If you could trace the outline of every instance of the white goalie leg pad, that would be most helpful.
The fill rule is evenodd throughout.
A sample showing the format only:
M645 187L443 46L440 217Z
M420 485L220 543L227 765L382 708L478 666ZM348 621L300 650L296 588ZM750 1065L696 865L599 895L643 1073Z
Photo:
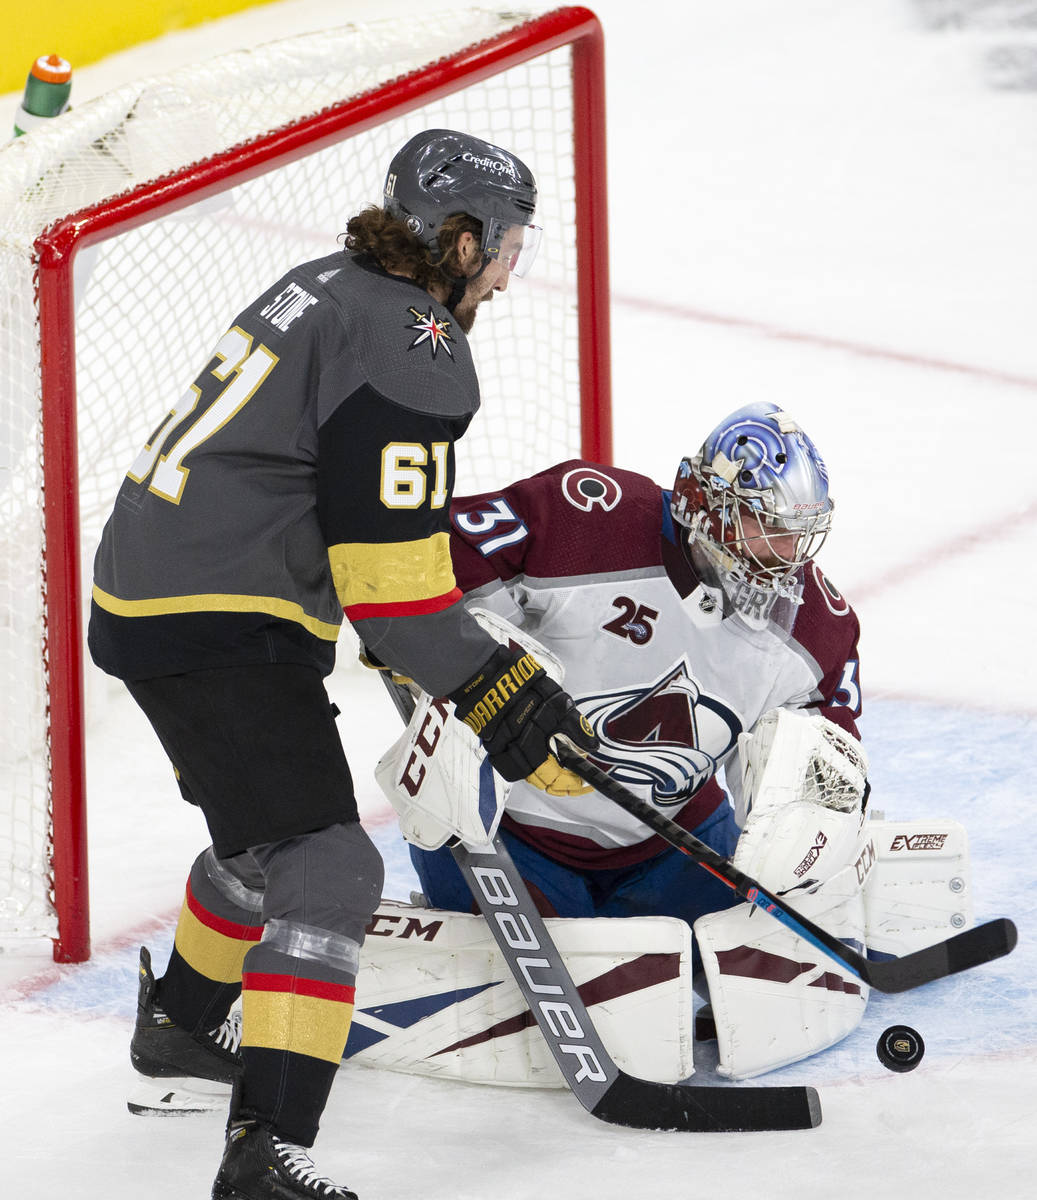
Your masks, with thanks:
M420 692L412 718L401 736L379 760L374 775L398 815L402 834L408 842L427 850L435 850L455 838L474 848L486 845L495 835L511 786L490 767L479 739L463 724L453 717L453 703ZM563 672L560 663L552 653L506 619L482 609L470 609L477 621L504 645L513 642L532 653L550 675L560 683Z
M954 935L974 924L969 850L965 828L956 821L943 819L896 822L871 819L865 827L876 857L865 886L866 932L869 953L875 956L902 956Z
M863 1017L869 993L868 986L755 906L745 903L728 910L699 918L694 927L709 990L718 1043L718 1073L733 1079L745 1079L800 1061L837 1043L857 1028ZM849 866L808 895L796 899L797 909L820 923L832 933L862 951L865 919L863 897L855 866Z
M859 742L820 715L777 709L764 714L751 733L739 737L739 755L742 765L741 794L749 812L739 821L743 826L732 864L774 892L810 888L830 878L858 857L868 763Z
M483 917L424 908L385 900L373 916L361 954L353 1019L345 1056L351 1063L469 1082L520 1086L565 1087L565 1082ZM673 1084L693 1074L691 934L686 922L666 917L546 919L546 925L580 991L601 1040L619 1067L642 1078ZM556 998L546 995L542 1003L557 1010ZM553 1021L564 1021L564 1015L555 1011Z

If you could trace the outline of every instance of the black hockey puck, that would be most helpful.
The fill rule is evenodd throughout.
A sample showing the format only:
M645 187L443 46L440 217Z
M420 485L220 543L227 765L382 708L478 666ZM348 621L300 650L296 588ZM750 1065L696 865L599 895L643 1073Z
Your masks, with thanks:
M924 1041L918 1032L908 1026L895 1025L886 1029L879 1038L876 1047L876 1052L879 1059L889 1070L900 1073L909 1072L919 1065L925 1051Z

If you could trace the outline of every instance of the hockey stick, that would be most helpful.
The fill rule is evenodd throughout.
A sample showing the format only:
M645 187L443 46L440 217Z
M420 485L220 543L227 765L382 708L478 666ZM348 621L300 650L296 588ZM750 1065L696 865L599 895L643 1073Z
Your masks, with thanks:
M741 897L763 909L783 925L841 965L865 983L883 993L900 993L1007 955L1017 944L1017 931L1013 922L1002 917L972 928L936 944L899 958L874 963L798 912L786 902L734 867L729 861L594 765L569 742L556 737L551 745L559 762L603 795L634 816L737 893Z
M450 850L570 1090L589 1113L605 1122L634 1128L702 1132L764 1131L812 1128L821 1122L820 1099L811 1087L693 1086L644 1080L621 1071L602 1044L584 1003L505 846L498 836L491 845L475 851L457 843ZM382 671L381 676L401 717L408 722L415 706L410 692Z

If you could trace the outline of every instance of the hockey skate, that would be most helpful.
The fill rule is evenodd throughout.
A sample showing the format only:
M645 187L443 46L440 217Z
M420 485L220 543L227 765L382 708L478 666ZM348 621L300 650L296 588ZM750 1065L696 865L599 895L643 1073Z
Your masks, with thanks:
M228 1125L226 1146L220 1168L211 1192L212 1200L358 1200L357 1194L319 1174L306 1148L280 1139L258 1121L243 1114L232 1118Z
M130 1048L131 1063L141 1078L137 1089L127 1103L130 1112L137 1114L186 1114L226 1109L230 1098L231 1086L240 1073L240 1053L241 1027L240 1012L234 1010L219 1027L206 1034L197 1036L176 1025L156 1001L157 982L152 971L150 954L146 947L140 947L139 986L136 1022Z

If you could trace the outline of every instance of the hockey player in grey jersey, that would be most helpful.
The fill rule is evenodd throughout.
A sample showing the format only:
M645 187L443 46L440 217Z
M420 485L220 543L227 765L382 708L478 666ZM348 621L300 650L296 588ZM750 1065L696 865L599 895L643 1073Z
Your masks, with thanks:
M212 1193L219 1200L354 1196L317 1174L308 1155L348 1035L360 945L381 891L382 861L358 822L352 783L324 686L344 612L372 654L439 694L450 694L462 718L503 675L521 682L482 733L491 760L502 776L565 789L573 782L549 754L548 738L562 731L587 748L596 744L567 695L528 658L491 638L466 614L450 563L448 528L456 443L479 407L478 384L467 340L478 306L527 268L537 241L534 177L514 154L465 134L433 129L410 139L388 166L382 207L365 209L347 223L346 250L297 266L234 317L200 372L127 471L96 555L89 644L97 665L124 680L154 728L175 769L181 791L205 816L212 842L192 866L170 963L159 980L142 950L137 1022L130 1055L140 1075L161 1080L166 1107L175 1102L177 1076L199 1076L235 1083L225 1153ZM227 1014L240 993L241 1029Z

